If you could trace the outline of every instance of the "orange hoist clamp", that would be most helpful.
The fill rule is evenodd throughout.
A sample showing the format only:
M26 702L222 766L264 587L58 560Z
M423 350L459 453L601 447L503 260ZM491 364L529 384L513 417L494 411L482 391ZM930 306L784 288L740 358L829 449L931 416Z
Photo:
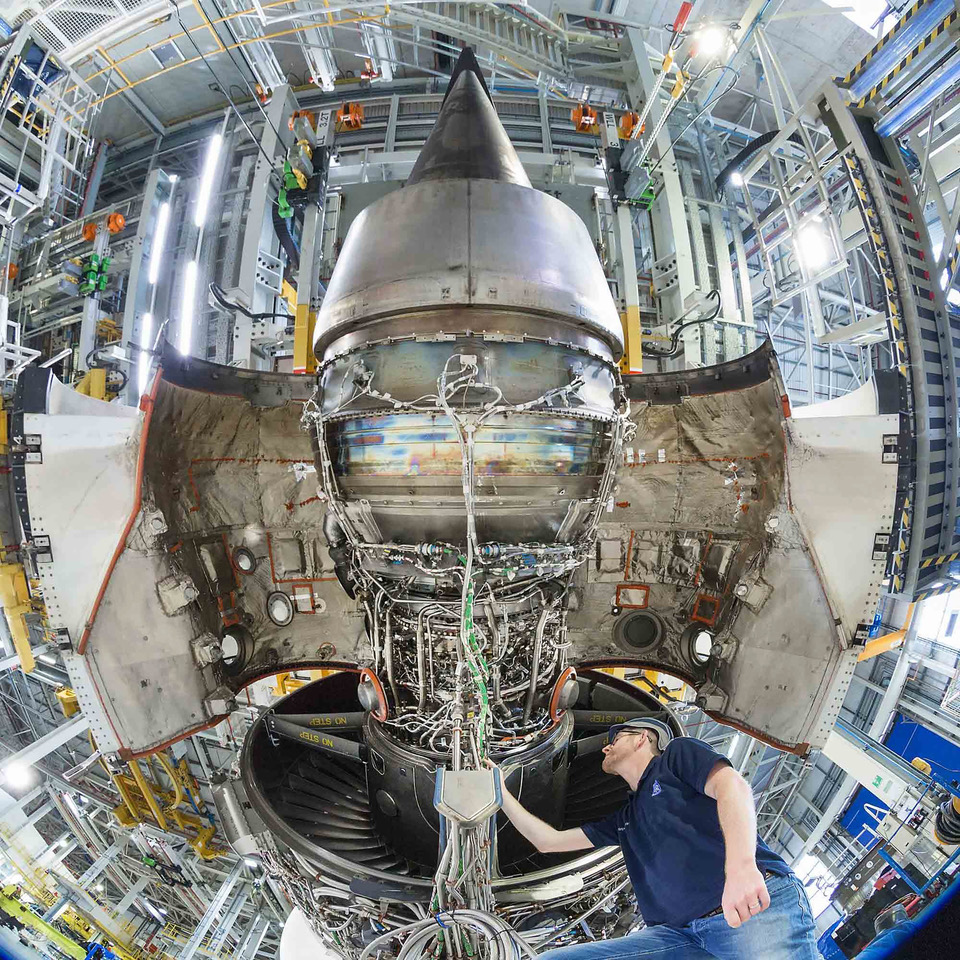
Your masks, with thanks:
M620 139L628 140L635 139L643 133L646 125L640 122L640 118L638 113L630 111L624 114L621 118L618 128L618 132Z
M338 110L336 116L336 131L347 130L353 131L360 130L363 124L364 112L362 104L355 102L345 102Z
M571 111L571 119L576 130L583 133L598 133L599 129L597 117L597 112L587 104L579 104Z

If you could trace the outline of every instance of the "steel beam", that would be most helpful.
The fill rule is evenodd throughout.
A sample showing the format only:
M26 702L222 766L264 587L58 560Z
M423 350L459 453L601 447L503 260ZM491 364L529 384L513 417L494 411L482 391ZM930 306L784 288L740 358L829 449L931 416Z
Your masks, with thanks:
M121 916L130 908L149 882L149 878L141 876L127 892L116 907L116 913Z
M83 887L94 882L110 865L124 848L125 845L118 841L114 841L94 862L80 877L77 881L79 885Z
M218 924L217 930L210 944L210 951L216 953L221 949L228 935L233 931L238 917L248 898L248 891L241 889L235 896L228 909L222 922Z
M215 921L239 878L244 867L244 861L239 859L213 899L180 955L179 960L192 960L208 932Z
M58 727L26 747L0 760L0 775L14 765L27 767L31 766L74 738L88 730L89 726L89 719L82 714Z

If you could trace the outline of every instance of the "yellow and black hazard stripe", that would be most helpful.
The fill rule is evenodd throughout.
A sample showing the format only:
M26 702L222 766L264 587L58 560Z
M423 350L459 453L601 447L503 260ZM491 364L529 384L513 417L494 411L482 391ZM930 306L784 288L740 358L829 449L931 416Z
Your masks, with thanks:
M903 17L864 57L844 78L837 78L838 85L842 87L848 87L863 70L876 54L898 36L901 31L917 13L928 5L933 0L917 0L909 10L905 13Z
M920 569L926 569L932 566L939 566L945 563L952 562L960 558L960 552L954 552L954 553L924 560L920 565Z
M902 375L909 385L909 357L905 333L900 293L887 247L888 243L868 182L859 161L855 156L846 155L844 161L858 200L858 204L866 226L871 248L874 253L885 291L885 304L893 358ZM912 503L909 495L905 495L899 515L899 529L895 528L895 538L891 537L890 558L890 571L892 591L898 593L903 590L905 581L904 572L909 551L910 532L912 517Z
M858 102L857 106L862 107L874 98L881 92L930 45L946 31L958 19L959 13L955 9L935 28L925 37L876 85Z
M917 602L928 598L952 591L960 587L960 583L951 581L937 588L925 590L917 594L914 599Z
M953 251L946 263L947 279L946 289L949 291L953 284L957 276L958 265L960 265L960 239L958 239Z

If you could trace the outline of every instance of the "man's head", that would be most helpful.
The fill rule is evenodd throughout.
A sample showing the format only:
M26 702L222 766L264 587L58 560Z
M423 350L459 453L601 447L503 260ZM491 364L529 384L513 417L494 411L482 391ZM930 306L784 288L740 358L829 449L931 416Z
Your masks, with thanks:
M601 766L604 772L622 776L635 790L637 782L649 763L655 756L659 755L673 737L673 733L664 721L650 718L639 718L611 727L609 733L609 743L603 748L604 758Z

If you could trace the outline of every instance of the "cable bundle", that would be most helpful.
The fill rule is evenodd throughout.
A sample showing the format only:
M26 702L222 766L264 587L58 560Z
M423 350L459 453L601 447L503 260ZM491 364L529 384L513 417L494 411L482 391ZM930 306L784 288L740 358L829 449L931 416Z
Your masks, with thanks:
M518 960L522 956L536 958L536 951L504 919L485 911L470 909L458 909L449 911L442 911L409 925L388 931L366 946L358 960L367 960L386 947L391 940L399 936L407 937L397 954L397 960L418 960L434 950L440 940L455 935L467 936L471 933L479 934L488 949L487 956L490 960Z
M934 833L937 840L943 844L952 845L960 845L960 798L954 798L943 802L937 810L934 823Z

